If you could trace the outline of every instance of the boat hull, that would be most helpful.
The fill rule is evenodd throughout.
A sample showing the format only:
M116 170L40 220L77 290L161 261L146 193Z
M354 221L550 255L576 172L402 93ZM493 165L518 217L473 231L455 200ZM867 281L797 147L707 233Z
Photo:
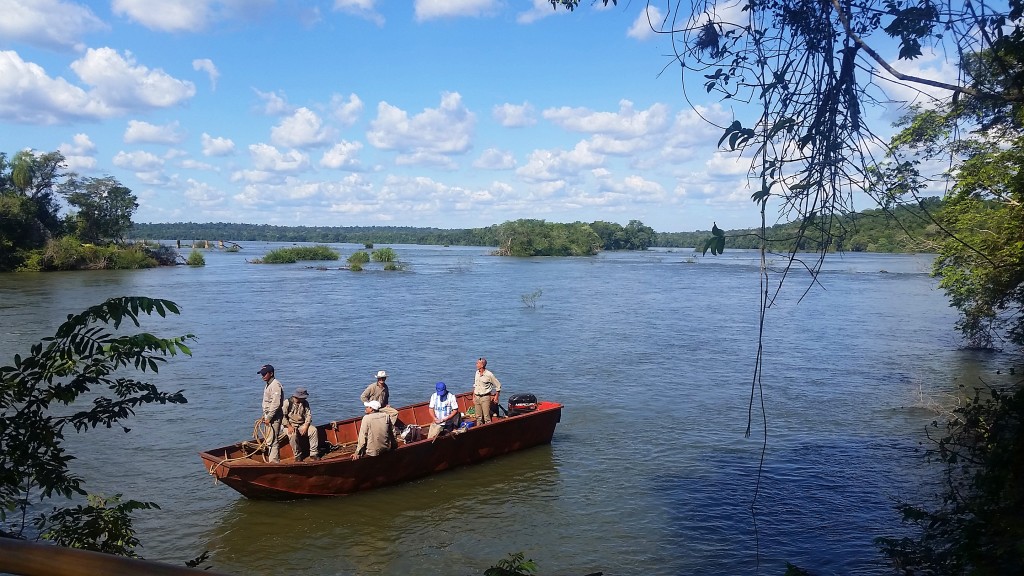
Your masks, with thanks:
M420 440L408 443L400 442L398 449L376 456L351 460L360 418L318 426L322 445L324 440L337 449L317 461L295 462L287 442L281 446L282 463L267 463L261 453L246 456L246 442L199 453L207 471L221 482L251 499L287 499L344 495L408 481L551 442L556 425L560 420L562 404L542 401L534 412L493 419L491 423L444 435L432 440ZM429 409L425 403L399 409L398 419L405 425L421 426L424 433L430 421ZM460 410L472 405L468 395L459 395Z

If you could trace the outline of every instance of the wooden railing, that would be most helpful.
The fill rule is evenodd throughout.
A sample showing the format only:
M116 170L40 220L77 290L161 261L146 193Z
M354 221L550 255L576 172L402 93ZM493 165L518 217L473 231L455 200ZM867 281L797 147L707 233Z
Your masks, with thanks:
M227 576L226 574L174 565L122 557L106 554L0 537L0 573L28 576L201 576Z

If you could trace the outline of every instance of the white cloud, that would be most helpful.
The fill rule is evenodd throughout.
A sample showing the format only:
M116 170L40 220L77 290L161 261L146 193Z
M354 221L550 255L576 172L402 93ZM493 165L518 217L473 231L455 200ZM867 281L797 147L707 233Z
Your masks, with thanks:
M202 151L205 156L209 157L229 155L234 152L235 144L231 139L222 137L213 137L204 132L201 137L201 141Z
M208 23L212 15L211 0L162 0L155 2L148 0L113 0L111 4L112 11L116 15L125 17L151 29L168 32L193 32L203 29Z
M468 17L474 18L491 16L499 12L503 4L498 0L414 0L415 19L420 22L434 19Z
M421 150L406 154L400 154L395 157L395 165L424 166L431 166L447 170L455 170L459 167L450 157L441 154Z
M135 151L129 152L119 151L113 159L114 165L137 172L154 172L160 170L163 166L164 161L157 156L151 153L143 151Z
M285 147L302 148L319 146L326 142L331 136L330 131L322 126L322 122L318 115L308 108L302 107L295 111L292 115L285 118L276 126L271 129L271 140L274 144Z
M185 137L185 133L181 130L179 122L176 121L160 126L148 123L143 121L131 120L128 125L123 137L124 142L128 144L146 143L161 144L176 144L182 142Z
M215 91L220 74L217 68L211 59L195 59L192 63L194 70L206 72L211 83L211 90Z
M255 170L275 172L293 172L308 167L308 157L299 151L293 150L283 153L273 146L261 143L248 146Z
M187 169L196 170L213 171L215 172L220 170L217 167L211 164L188 158L181 161L180 166Z
M65 158L67 166L70 171L85 170L93 170L96 166L96 147L87 134L79 133L74 136L71 144L66 143L62 143L58 146L57 150L63 154Z
M395 150L408 154L420 153L449 154L463 153L469 149L475 125L475 115L464 107L459 93L443 93L439 109L427 109L412 118L404 111L382 101L378 106L378 116L371 123L370 129L367 134L367 139L370 144L380 149Z
M112 0L111 7L113 13L153 30L168 32L200 32L215 22L234 19L252 19L274 5L274 0L161 0L157 2L150 0Z
M529 24L542 19L557 15L558 11L564 11L564 9L554 10L549 0L532 0L532 5L528 10L518 13L516 17L516 22L520 24Z
M117 112L95 95L87 92L62 78L50 78L42 67L36 64L23 61L15 51L0 51L0 118L27 124L55 124L78 119L93 119L111 117Z
M535 111L531 104L525 102L520 105L506 103L494 106L492 110L492 117L505 127L525 127L535 125L537 121L534 115Z
M473 164L473 167L481 169L496 170L510 169L516 167L516 162L514 156L511 152L494 148L487 148Z
M320 161L320 165L326 167L336 169L346 168L347 169L357 169L360 165L357 155L364 145L359 142L342 141L324 153Z
M375 8L375 0L334 0L333 10L363 18L375 24L380 27L384 25L385 19Z
M580 172L600 167L604 161L604 156L593 151L588 142L579 142L572 151L554 150L535 150L528 159L527 164L515 171L518 176L529 182L555 182L578 179Z
M137 64L129 51L123 57L111 48L88 49L85 56L73 62L71 67L83 81L93 87L92 92L110 106L123 110L130 110L142 108L159 108L173 106L195 95L195 87L193 83L176 79L159 69L151 70L145 66Z
M655 37L657 34L654 29L660 30L664 17L660 10L656 7L651 5L647 5L646 9L640 14L627 31L626 36L642 41Z
M639 112L635 110L632 101L621 99L619 112L594 112L585 108L564 107L548 109L542 113L545 118L570 131L597 133L617 137L634 138L663 132L670 122L668 106L660 103L654 104L646 110Z
M750 166L750 161L741 156L729 153L716 152L705 162L708 178L717 179L727 178L734 181L736 176L744 176L749 172Z
M92 87L87 91L61 78L50 78L42 67L34 63L26 62L14 51L0 51L0 117L17 122L33 124L55 124L81 119L98 119L107 118L135 110L166 107L178 104L194 95L195 89L191 83L175 79L160 70L152 70L136 64L130 53L124 58L111 48L88 49L85 55L70 65L84 83Z
M264 102L261 111L264 115L275 116L283 115L291 112L293 108L288 104L284 95L273 92L264 92L254 89L259 99Z
M187 202L191 205L200 207L204 209L213 208L225 204L225 195L214 187L207 183L198 181L190 178L186 182L186 186L184 192L184 196Z
M342 126L352 126L359 118L364 108L362 100L355 94L351 94L346 98L343 96L336 94L332 96L330 105L334 118L340 122Z
M45 48L60 49L70 48L80 52L84 48L81 37L90 32L107 30L108 26L87 7L75 3L58 0L0 0L0 38L18 41Z

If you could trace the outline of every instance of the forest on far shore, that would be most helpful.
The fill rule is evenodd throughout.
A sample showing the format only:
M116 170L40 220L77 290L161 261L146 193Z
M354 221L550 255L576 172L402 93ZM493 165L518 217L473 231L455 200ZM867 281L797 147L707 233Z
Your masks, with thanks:
M528 233L549 229L551 224L541 220L518 220L482 228L450 229L392 226L284 226L232 223L134 223L129 235L138 240L178 240L185 242L208 240L328 243L450 245L504 247L508 242L510 229ZM941 199L935 197L924 199L915 207L900 206L892 210L874 209L849 214L831 223L812 219L775 225L767 229L768 248L778 252L819 250L823 248L832 251L900 253L937 252L941 236ZM700 248L712 234L709 229L686 232L657 232L636 219L625 226L602 221L564 225L569 228L589 227L595 234L601 250L642 250L651 247ZM726 249L751 249L759 247L760 229L726 230ZM815 241L816 237L826 238L825 234L814 234L830 225L833 239L826 247ZM802 225L806 232L799 246L793 246Z

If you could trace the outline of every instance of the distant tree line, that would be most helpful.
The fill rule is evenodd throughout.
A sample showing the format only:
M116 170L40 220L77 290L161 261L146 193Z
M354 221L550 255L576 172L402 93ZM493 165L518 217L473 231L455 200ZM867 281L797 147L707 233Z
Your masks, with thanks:
M547 222L543 220L521 219L483 228L461 229L448 229L384 226L321 227L261 225L230 223L186 223L134 224L131 234L134 238L150 240L211 240L330 243L451 245L496 247L499 254L517 256L559 256L592 255L601 250L644 250L652 246L657 235L653 229L638 220L632 220L625 226L615 223L596 221L590 224L579 222L568 224Z
M675 232L656 232L638 220L631 220L626 226L604 221L564 224L531 219L522 219L482 228L450 229L382 226L321 227L264 225L229 223L194 223L134 224L131 234L135 238L153 240L212 240L331 243L494 246L499 254L519 256L563 256L596 254L599 250L645 250L650 247L697 248L711 235L711 231ZM876 209L845 215L840 222L843 232L827 240L829 251L874 252L935 252L941 233L938 224L942 206L939 198L927 198L916 207L900 206L891 211ZM801 251L817 251L821 245L807 229L826 224L812 219L775 225L766 230L770 250L787 251L797 242ZM760 230L756 229L734 229L726 232L726 247L732 249L754 249L759 247ZM803 225L804 234L798 234Z
M943 219L942 202L938 197L925 198L916 206L900 206L891 210L873 209L844 215L833 223L829 234L814 234L815 230L826 230L830 223L817 216L811 216L803 220L771 226L765 231L769 250L778 252L801 251L830 251L899 253L938 252L943 236L939 223ZM657 233L654 246L662 247L701 247L712 231L695 231L676 233ZM736 229L725 232L725 247L733 249L756 249L760 247L760 229Z

